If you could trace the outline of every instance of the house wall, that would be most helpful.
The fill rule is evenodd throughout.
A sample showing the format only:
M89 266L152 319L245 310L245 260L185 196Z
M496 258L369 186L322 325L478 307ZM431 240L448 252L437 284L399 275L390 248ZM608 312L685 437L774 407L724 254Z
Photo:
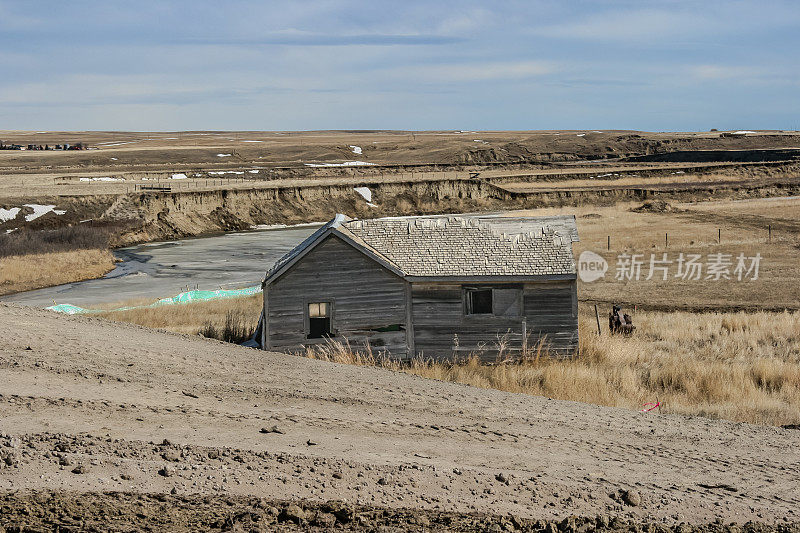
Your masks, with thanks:
M413 283L411 288L414 349L416 354L437 359L446 359L477 353L483 360L494 361L500 353L500 343L505 342L511 355L518 355L522 345L522 323L525 318L529 347L535 347L541 338L555 354L566 355L577 349L578 334L577 317L577 285L575 280L529 283ZM464 291L465 287L493 287L493 315L464 315Z
M332 327L337 340L347 339L353 347L362 348L367 341L374 351L388 350L394 357L403 358L408 354L406 331L378 332L371 330L395 324L406 325L406 282L399 277L337 237L332 235L310 251L281 276L265 288L265 327L263 345L264 349L298 350L307 345L324 342L320 339L307 339L305 313L308 302L329 301L333 303Z

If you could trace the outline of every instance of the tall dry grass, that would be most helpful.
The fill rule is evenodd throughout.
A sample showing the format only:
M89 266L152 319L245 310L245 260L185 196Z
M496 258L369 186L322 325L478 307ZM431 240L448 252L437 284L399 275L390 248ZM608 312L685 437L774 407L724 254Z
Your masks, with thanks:
M597 335L591 316L582 316L580 349L576 356L567 360L552 358L542 349L513 364L484 365L474 356L461 363L434 362L421 357L403 365L365 347L352 346L344 340L310 347L300 354L312 358L351 364L375 365L424 377L474 386L638 410L646 403L660 401L662 412L696 415L769 425L800 423L800 313L739 313L697 314L676 312L672 313L642 313L636 316L637 330L633 337Z
M262 303L262 295L254 295L249 297L224 299L202 302L118 311L107 311L98 315L111 320L132 323L152 328L187 334L198 334L231 342L243 342L251 337L259 319ZM153 301L136 301L134 305L144 305ZM130 303L118 305L132 305Z
M79 250L0 257L0 295L7 294L101 277L114 268L114 258L110 251L103 249L79 249Z

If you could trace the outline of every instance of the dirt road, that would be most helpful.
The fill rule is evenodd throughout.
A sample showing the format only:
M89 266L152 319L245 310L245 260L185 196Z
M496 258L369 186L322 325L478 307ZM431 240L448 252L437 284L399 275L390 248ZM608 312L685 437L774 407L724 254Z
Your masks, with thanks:
M339 500L382 507L503 514L542 519L601 515L674 524L722 521L779 523L800 521L798 430L631 411L500 392L422 379L379 369L338 365L88 318L68 317L32 309L0 304L0 492L41 488L61 491L196 494L316 501Z

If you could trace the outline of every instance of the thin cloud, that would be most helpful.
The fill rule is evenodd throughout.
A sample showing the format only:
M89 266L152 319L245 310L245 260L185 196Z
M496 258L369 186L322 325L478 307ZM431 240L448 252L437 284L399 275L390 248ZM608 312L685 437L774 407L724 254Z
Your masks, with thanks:
M459 64L433 64L404 67L391 70L391 74L408 79L439 82L456 82L522 79L545 75L554 72L555 68L548 63L539 61L520 61L516 62L490 62Z
M760 69L744 66L716 65L700 65L691 67L690 72L693 77L705 80L726 80L731 79L754 78L759 77L764 74Z
M180 39L171 41L172 44L199 45L261 46L277 45L298 46L336 46L369 45L377 46L408 45L414 46L425 45L444 45L464 42L464 38L451 36L427 34L363 34L341 35L300 32L275 33L260 37L248 38L220 38Z
M607 12L577 21L534 28L532 33L540 36L573 39L610 41L631 40L649 40L655 38L692 34L699 30L708 28L710 24L702 15L660 10L641 10L632 12Z

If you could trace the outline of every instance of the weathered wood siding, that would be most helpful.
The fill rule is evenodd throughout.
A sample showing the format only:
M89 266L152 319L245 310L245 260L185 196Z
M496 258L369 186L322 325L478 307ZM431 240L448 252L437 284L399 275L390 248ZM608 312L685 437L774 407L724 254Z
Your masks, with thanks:
M526 318L529 335L534 343L543 338L551 350L560 355L569 355L575 352L578 346L578 326L577 281L568 281L541 283L525 283L523 312Z
M524 318L528 335L528 346L533 347L543 338L555 354L569 354L577 348L577 296L575 280L534 283L477 284L493 288L493 315L464 315L464 287L477 286L471 283L412 283L412 316L415 352L420 355L437 359L447 359L466 356L473 352L485 360L496 360L501 344L506 343L506 354L518 355L522 346L522 324Z
M308 302L333 302L332 326L337 340L347 339L353 347L362 347L368 341L375 351L388 350L394 357L405 358L408 353L406 331L378 332L371 330L395 324L406 325L406 282L337 237L332 235L309 252L279 278L268 285L265 291L265 349L298 350L304 346L325 341L306 338L305 310Z

